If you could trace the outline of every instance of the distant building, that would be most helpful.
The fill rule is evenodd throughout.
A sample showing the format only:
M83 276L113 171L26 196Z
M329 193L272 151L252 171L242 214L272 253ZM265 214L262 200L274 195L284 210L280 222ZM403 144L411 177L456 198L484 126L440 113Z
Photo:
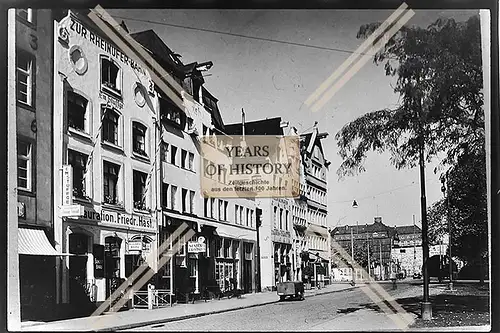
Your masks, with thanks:
M389 278L391 269L396 272L395 262L391 251L397 242L397 232L395 228L387 226L382 222L382 217L375 217L373 224L343 226L333 229L332 234L332 245L334 242L343 248L349 257L345 258L332 246L331 250L332 252L335 280L340 280L344 279L348 280L352 279L352 275L350 259L351 253L351 244L354 244L354 249L361 248L367 253L369 248L370 258L370 272L372 276L377 279L385 279ZM358 263L368 272L368 259L363 259L364 264ZM367 276L360 271L356 271L356 278L360 279Z
M395 245L392 251L392 255L398 267L398 271L403 273L406 276L411 276L415 273L421 272L423 262L422 239L422 231L417 225L413 225L411 226L396 226L396 231L399 238L399 243Z

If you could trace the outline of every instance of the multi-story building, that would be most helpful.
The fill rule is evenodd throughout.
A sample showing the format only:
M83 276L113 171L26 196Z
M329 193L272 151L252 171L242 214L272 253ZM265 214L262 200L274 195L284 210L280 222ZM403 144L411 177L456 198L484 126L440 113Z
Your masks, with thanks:
M358 263L365 271L370 272L371 276L377 279L389 279L391 270L398 273L397 260L392 254L398 241L397 233L396 229L388 226L383 223L381 217L374 217L374 224L343 226L334 228L331 233L332 237L332 241L341 246L350 257L351 255L352 244L354 248L354 259L360 261ZM352 280L352 271L350 259L344 257L332 246L331 251L332 251L334 270L334 280ZM367 276L360 270L356 270L355 275L356 279L366 278ZM362 254L357 255L357 251Z
M157 288L171 290L178 296L188 293L200 295L205 288L212 288L217 286L222 290L230 288L232 280L236 283L236 287L246 292L256 291L256 211L255 200L242 198L219 198L205 196L200 190L200 176L205 159L200 154L200 136L210 136L217 142L215 135L224 135L226 130L217 104L218 100L204 87L203 72L211 68L213 62L183 64L177 55L151 30L131 34L176 81L183 90L179 97L183 102L183 107L178 106L164 94L159 91L159 113L162 119L160 129L161 144L160 165L158 177L160 192L161 217L159 221L159 237L162 242L168 239L180 224L186 223L196 232L192 238L181 242L202 242L206 244L202 252L192 252L187 244L180 245L179 251L170 263L159 269L156 282Z
M294 200L292 209L295 233L295 249L296 267L299 272L296 277L314 285L319 281L323 282L330 272L330 252L329 248L330 240L327 222L327 173L330 162L326 160L321 140L327 137L327 133L320 133L315 123L312 133L300 134L300 144L302 164L301 172L300 197Z
M396 262L399 271L403 273L406 276L411 276L415 273L421 272L421 270L423 263L423 259L421 229L415 225L410 226L396 226L396 232L399 238L399 242L392 248L392 257ZM429 253L431 257L433 254Z
M53 138L54 146L53 172L54 184L54 215L57 249L72 255L66 256L61 268L61 301L81 307L86 296L92 302L102 302L140 265L150 251L156 247L157 238L156 197L156 180L153 168L158 158L156 151L156 128L159 118L157 110L157 94L153 91L149 73L117 47L89 18L85 12L69 11L56 25L54 32L55 45L54 96ZM84 211L77 214L67 211L74 206Z
M10 183L8 192L13 194L18 198L12 198L14 202L9 202L10 207L17 207L17 215L9 216L9 244L17 244L17 249L9 248L9 260L11 265L9 272L9 289L9 313L18 313L12 322L50 317L57 301L56 277L57 252L54 248L54 227L52 215L53 200L52 183L52 128L51 123L53 115L52 103L53 65L53 10L30 9L13 9L9 10L8 31L8 74L7 81L9 101L7 113L9 120L9 151L18 156L9 157L9 176L17 178L14 184ZM16 278L10 281L10 275ZM17 241L11 241L14 236Z
M257 198L256 202L261 214L261 223L259 231L260 271L260 285L263 290L272 290L276 287L276 283L293 280L294 274L292 262L293 261L292 242L292 223L291 200L288 198ZM226 133L230 135L258 135L281 136L284 134L283 129L286 123L282 122L280 117L261 120L225 125Z

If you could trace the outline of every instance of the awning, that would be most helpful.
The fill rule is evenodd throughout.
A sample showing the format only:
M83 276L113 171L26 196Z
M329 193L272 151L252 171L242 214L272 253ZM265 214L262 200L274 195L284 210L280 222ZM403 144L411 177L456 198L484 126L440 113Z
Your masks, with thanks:
M68 253L60 253L56 251L47 238L43 229L26 228L18 227L18 248L19 254L28 255L55 256L72 255Z

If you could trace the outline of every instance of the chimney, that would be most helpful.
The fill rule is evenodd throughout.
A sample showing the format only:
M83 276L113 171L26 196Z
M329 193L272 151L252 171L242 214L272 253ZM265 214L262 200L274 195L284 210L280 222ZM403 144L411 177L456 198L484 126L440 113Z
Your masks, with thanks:
M374 223L382 223L382 217L374 217Z

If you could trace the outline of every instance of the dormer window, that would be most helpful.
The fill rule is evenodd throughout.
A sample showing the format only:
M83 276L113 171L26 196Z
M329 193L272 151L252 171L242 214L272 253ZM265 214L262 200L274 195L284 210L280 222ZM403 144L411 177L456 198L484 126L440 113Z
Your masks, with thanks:
M185 128L186 121L186 117L184 113L175 106L174 104L163 98L160 98L160 111L162 118L178 128L183 129Z
M121 73L120 68L115 62L105 57L101 57L101 87L103 90L111 92L118 95L121 95Z

